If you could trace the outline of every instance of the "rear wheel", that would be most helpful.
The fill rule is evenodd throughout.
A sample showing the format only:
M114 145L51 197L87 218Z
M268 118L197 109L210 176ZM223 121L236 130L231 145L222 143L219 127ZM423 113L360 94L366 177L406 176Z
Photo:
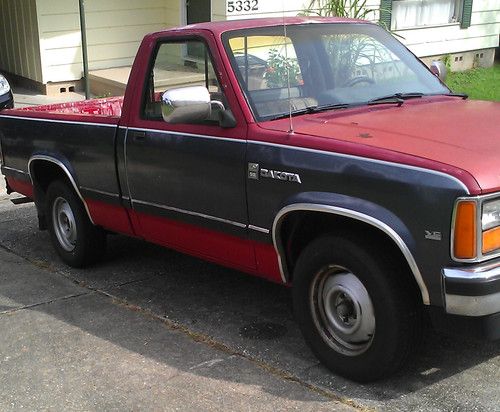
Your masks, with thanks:
M319 360L334 372L356 381L365 382L384 378L402 366L410 354L421 333L420 306L403 265L396 263L398 259L385 258L382 252L358 241L349 235L341 236L325 236L314 241L301 253L296 266L293 282L294 311L304 337Z
M95 262L104 254L106 245L106 236L104 231L92 224L82 203L73 190L63 181L58 180L51 183L48 188L46 196L46 214L48 221L48 227L50 234L52 243L62 260L67 264L73 267L85 267Z

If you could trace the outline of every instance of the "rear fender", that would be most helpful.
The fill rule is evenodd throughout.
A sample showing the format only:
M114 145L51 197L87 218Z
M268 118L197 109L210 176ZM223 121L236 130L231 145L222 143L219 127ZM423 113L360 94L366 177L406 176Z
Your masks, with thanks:
M69 161L65 158L53 155L43 154L35 154L29 159L28 166L28 172L36 194L36 190L41 186L37 182L37 178L34 166L43 162L52 164L58 167L71 185L82 203L91 222L94 224L87 205L79 189L73 168L71 166ZM40 210L41 205L37 204L37 208Z

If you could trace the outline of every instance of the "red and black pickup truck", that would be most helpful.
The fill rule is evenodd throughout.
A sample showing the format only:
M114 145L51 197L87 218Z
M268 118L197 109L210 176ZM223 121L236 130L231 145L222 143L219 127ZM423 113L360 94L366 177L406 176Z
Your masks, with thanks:
M56 251L66 263L79 268L95 262L104 252L107 232L137 237L292 287L295 316L306 339L316 356L330 369L359 382L388 376L405 362L422 333L423 320L429 316L437 327L500 339L500 104L466 100L466 96L454 94L394 37L373 23L343 19L315 19L298 17L199 24L150 34L143 40L132 69L124 98L110 98L0 112L1 172L6 176L8 192L18 192L35 201L41 229L48 229Z

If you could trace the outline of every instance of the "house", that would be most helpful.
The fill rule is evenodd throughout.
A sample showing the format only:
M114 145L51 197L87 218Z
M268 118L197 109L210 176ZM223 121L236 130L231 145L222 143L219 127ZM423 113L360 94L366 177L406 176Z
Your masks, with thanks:
M200 21L234 19L264 16L296 15L304 11L311 0L143 0L85 0L86 31L88 44L88 56L93 92L117 94L123 91L134 56L144 34L161 29ZM80 26L79 0L0 0L0 71L5 72L27 84L49 94L59 93L81 87L82 69L82 42ZM500 22L500 0L367 0L366 8L378 10L370 15L371 20L380 21L389 28L418 56L427 62L439 57L448 56L454 70L461 70L477 65L488 66L494 63L495 48L499 45Z
M499 44L500 22L500 0L380 0L381 15L380 19L396 34L401 37L401 41L414 53L427 63L439 57L449 56L452 70L461 71L477 66L488 67L494 64L495 50Z

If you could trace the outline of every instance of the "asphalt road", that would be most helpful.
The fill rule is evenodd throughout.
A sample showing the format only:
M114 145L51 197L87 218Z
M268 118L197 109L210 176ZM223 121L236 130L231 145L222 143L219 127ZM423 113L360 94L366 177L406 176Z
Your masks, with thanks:
M359 385L332 374L320 365L307 348L292 317L290 293L286 288L140 241L119 236L109 236L107 260L90 269L77 271L62 264L52 250L47 232L38 232L34 205L12 205L0 187L0 410L38 409L91 410L350 410L377 409L387 411L500 411L500 343L445 336L429 331L419 354L406 369L391 379L374 384Z

